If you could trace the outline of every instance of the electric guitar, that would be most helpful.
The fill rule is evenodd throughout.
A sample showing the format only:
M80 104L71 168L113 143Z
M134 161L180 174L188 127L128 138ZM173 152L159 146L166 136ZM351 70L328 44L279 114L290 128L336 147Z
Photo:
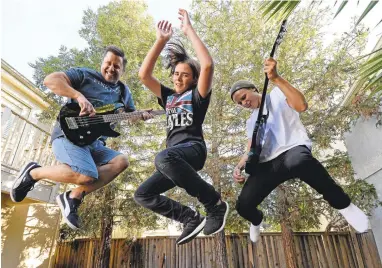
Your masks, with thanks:
M245 165L245 172L250 175L254 174L257 165L259 161L262 148L261 142L262 142L264 136L265 128L266 121L269 114L269 112L265 115L263 115L263 111L266 95L267 88L269 80L265 73L265 80L262 95L261 104L260 106L257 120L255 124L250 151L248 153L248 158ZM280 30L274 43L270 55L273 58L277 47L279 46L286 32L286 20L284 20L281 25Z
M143 119L143 113L148 111L138 111L127 113L115 113L115 110L97 113L95 116L79 116L81 109L77 103L68 103L62 107L59 113L58 118L61 127L67 139L78 146L90 145L101 136L113 137L117 137L121 134L111 128L111 123L118 122L130 119ZM165 110L156 110L152 111L149 111L150 114L157 115L165 114Z

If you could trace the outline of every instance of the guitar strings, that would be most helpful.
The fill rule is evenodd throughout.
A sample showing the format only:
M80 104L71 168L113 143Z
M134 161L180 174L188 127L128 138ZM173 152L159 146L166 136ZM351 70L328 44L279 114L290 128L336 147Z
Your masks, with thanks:
M104 115L94 115L96 116L88 117L73 117L78 125L80 126L84 126L94 124L105 123L109 123L113 121L107 122L104 119ZM135 112L137 113L125 114L127 113L119 114L110 114L106 116L114 117L113 119L119 120L120 119L130 119L136 117L142 117L140 116L144 113L142 112ZM156 113L154 112L154 114L158 114ZM160 114L162 113L157 113Z

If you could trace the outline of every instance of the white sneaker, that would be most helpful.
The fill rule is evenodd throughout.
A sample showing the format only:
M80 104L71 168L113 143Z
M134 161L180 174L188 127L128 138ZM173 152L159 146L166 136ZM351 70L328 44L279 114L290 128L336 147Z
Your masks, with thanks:
M257 242L260 237L260 230L261 222L260 224L256 226L252 224L250 226L250 231L249 229L250 236L250 240L255 243Z
M346 208L338 210L344 217L347 221L357 232L362 233L367 231L368 229L368 219L366 214L360 209L352 203Z

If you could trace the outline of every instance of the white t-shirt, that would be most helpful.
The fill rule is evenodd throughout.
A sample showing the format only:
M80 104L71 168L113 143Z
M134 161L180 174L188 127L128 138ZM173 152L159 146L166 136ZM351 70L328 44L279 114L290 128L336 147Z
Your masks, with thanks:
M289 106L283 93L278 87L275 87L269 95L271 104L269 108L269 117L268 117L264 135L264 139L262 142L262 149L259 162L266 162L275 158L284 152L294 147L301 145L305 145L309 148L311 148L312 143L307 134L305 128L300 120L299 113ZM248 139L252 139L253 132L257 118L259 109L255 109L246 123L247 129L247 135ZM263 114L267 114L267 107L265 102Z

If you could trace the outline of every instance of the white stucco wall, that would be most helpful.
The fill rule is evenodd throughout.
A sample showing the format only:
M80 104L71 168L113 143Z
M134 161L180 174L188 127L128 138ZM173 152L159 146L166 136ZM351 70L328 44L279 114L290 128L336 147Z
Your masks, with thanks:
M366 119L361 117L352 128L350 132L345 135L345 143L348 150L355 173L355 177L358 179L364 179L375 186L380 200L382 200L382 126L376 127L377 120L376 116ZM370 218L370 222L376 241L380 256L382 256L382 206L373 211L372 217Z

